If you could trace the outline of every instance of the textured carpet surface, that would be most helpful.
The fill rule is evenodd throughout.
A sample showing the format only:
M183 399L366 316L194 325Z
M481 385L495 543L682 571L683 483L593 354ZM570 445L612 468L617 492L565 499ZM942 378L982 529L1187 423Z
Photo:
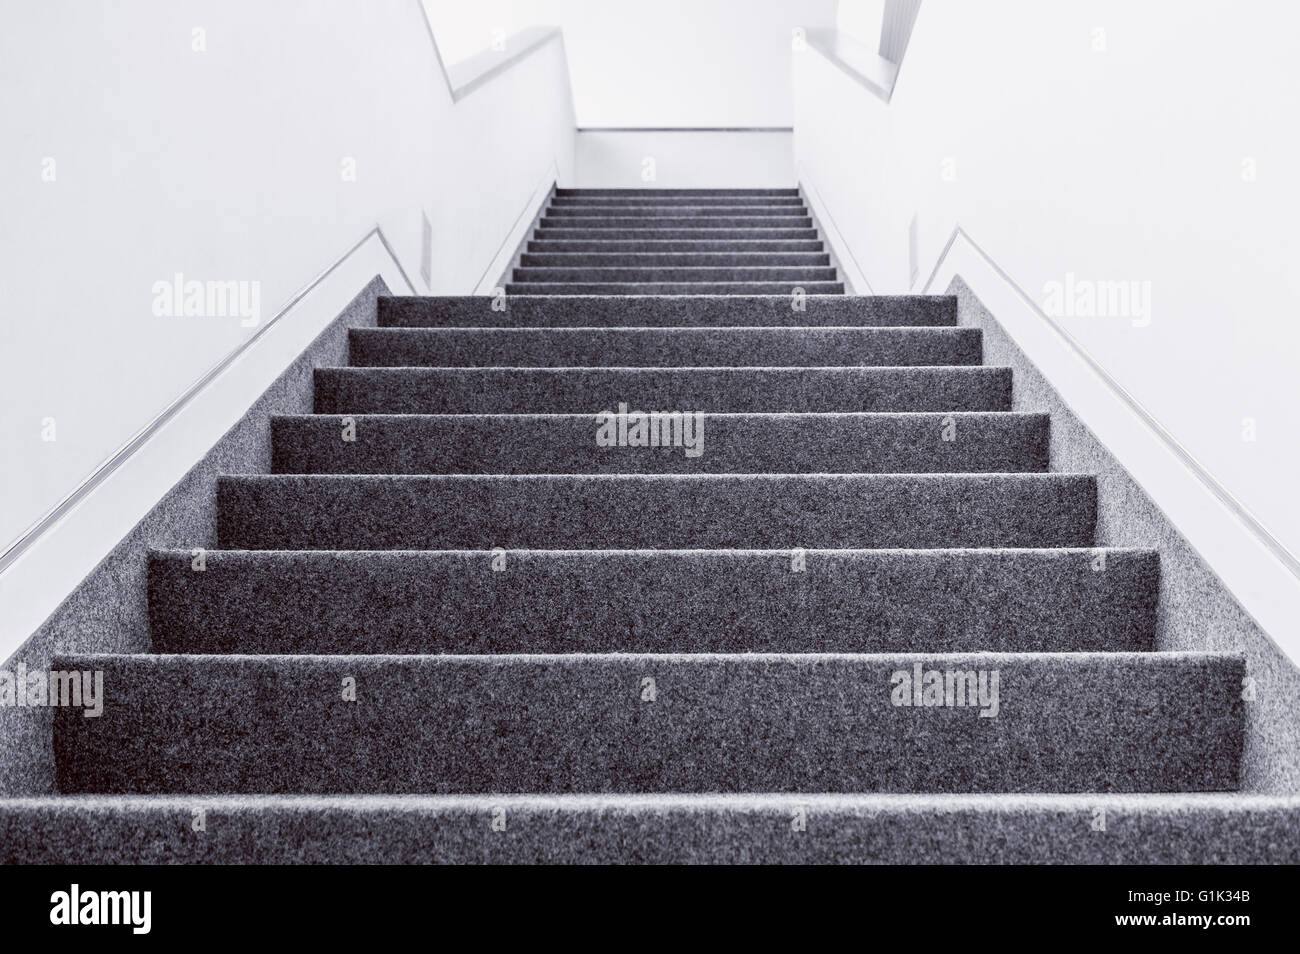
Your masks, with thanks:
M277 473L499 474L520 473L994 473L1047 471L1050 418L1040 414L990 413L819 413L703 414L704 453L688 458L681 447L595 446L596 417L584 414L406 415L351 415L353 441L344 441L345 415L282 415L271 420L273 470Z
M789 295L750 296L698 295L665 298L647 295L620 297L592 295L571 297L560 306L542 297L383 297L379 301L378 322L381 327L433 327L520 326L525 327L602 326L801 326L955 326L957 322L956 298L948 296L866 296L808 295L796 308ZM585 245L584 251L609 246L630 251L644 243L601 240L565 242L566 246ZM545 250L546 243L532 242L530 248Z
M357 329L352 333L350 363L355 366L491 367L676 366L726 367L743 364L801 366L902 366L975 365L981 362L980 333L977 329L937 328L758 328L679 327L675 328L529 328L421 329L401 328Z
M844 864L1300 864L1300 797L1196 795L909 795L749 794L745 795L243 796L73 796L0 802L0 861L119 863L355 863Z
M644 475L317 475L227 476L217 481L218 546L236 549L299 549L670 548L834 548L1019 546L1080 547L1092 544L1097 489L1092 476L1056 474Z
M955 792L1207 791L1235 789L1241 745L1241 657L1193 653L892 655L744 654L665 655L139 656L60 657L56 668L105 672L104 713L95 719L69 707L56 711L54 740L61 791L119 793L817 792L836 791ZM941 676L935 703L919 683L900 696L899 675L921 675L929 694L931 672ZM965 702L943 678L951 672L970 675Z
M958 284L953 296L849 297L798 190L558 190L494 295L381 299L338 322L74 597L26 658L42 666L103 676L102 712L74 706L0 711L8 775L37 797L0 800L0 861L1211 863L1300 861L1300 798L1243 796L1237 789L1287 778L1295 684L1202 565ZM647 446L639 412L667 415L661 446Z
M149 592L155 651L175 653L275 653L723 652L898 652L922 645L933 651L1133 651L1154 649L1159 560L1154 550L982 549L978 550L768 551L719 550L475 551L217 551L207 554L203 572L195 572L189 550L151 553Z
M919 368L842 367L606 368L317 368L315 409L316 413L565 413L594 414L626 403L632 409L720 412L857 411L1001 411L1010 409L1012 378L1009 368L955 366Z

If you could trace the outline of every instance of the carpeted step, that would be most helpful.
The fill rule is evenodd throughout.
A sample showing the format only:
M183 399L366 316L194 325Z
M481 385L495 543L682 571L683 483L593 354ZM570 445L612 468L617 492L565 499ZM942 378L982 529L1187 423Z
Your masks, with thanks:
M59 864L431 864L770 864L1300 864L1300 796L1203 794L974 795L786 794L698 795L199 796L77 796L12 799L0 802L0 863ZM191 823L201 811L205 832L196 836Z
M702 454L687 456L682 447L599 446L595 441L599 422L593 414L545 415L353 415L350 426L342 415L279 415L271 419L272 471L276 473L498 474L631 473L989 473L1042 472L1048 468L1049 419L1046 413L929 413L885 413L705 414L692 423L692 440L702 422Z
M825 267L830 265L829 253L822 252L699 252L653 253L624 251L599 253L526 252L521 255L520 266L526 267L563 268L627 267L639 269L651 267L715 267L738 268L765 267Z
M1131 654L681 655L327 656L206 656L112 655L55 657L54 670L103 671L103 713L92 719L74 707L56 707L53 717L57 786L62 793L461 793L872 792L1167 792L1236 790L1243 733L1242 656L1224 653ZM975 706L954 704L967 672L983 687ZM900 679L940 680L925 706Z
M191 550L153 551L149 559L149 607L155 653L265 654L585 652L804 652L1002 651L1017 652L1145 651L1154 649L1160 560L1152 549L982 549L978 550L640 551L207 551L199 572Z
M722 196L746 196L750 195L773 196L800 196L799 188L556 188L555 196L582 196L589 199L623 195L642 196L667 196L667 198L696 198L709 195Z
M506 293L512 295L611 295L616 296L639 295L790 295L799 292L809 295L830 295L844 293L843 282L821 281L778 282L693 282L510 282L505 285Z
M558 219L581 218L596 220L604 218L627 219L701 219L704 226L716 218L728 219L749 218L762 220L788 218L810 219L808 211L801 205L719 205L674 205L664 206L648 204L632 205L609 205L601 203L570 206L552 206L545 210L541 223L546 224Z
M811 548L1084 547L1093 545L1096 499L1094 476L1052 473L992 475L401 475L242 475L217 478L217 540L221 549L489 549L494 547L568 549Z
M720 241L698 240L597 240L591 241L554 239L540 240L532 239L527 244L527 253L587 253L610 254L677 253L727 253L748 254L766 252L783 254L794 253L822 253L825 244L818 240L763 240L759 239Z
M723 267L689 266L685 267L518 267L513 270L513 280L519 283L695 283L744 282L750 283L773 282L806 283L833 282L837 279L835 267L801 266L786 267L752 266Z
M640 213L621 215L546 215L539 223L540 228L558 232L566 232L589 229L714 229L749 230L812 229L811 216L791 214L770 215L754 214L726 214L724 209L723 214L700 216L686 214L657 216Z
M616 410L621 402L639 410L724 412L1009 411L1011 405L1012 373L1010 367L952 366L927 368L598 368L570 369L462 368L316 368L314 411L331 414L416 413L566 413L589 414Z
M819 240L818 230L812 227L790 228L723 228L712 224L708 227L675 228L656 223L655 227L614 227L607 224L600 227L574 228L555 228L540 226L534 229L532 236L533 240L598 241L667 240L674 241L807 240Z
M620 207L652 207L657 208L703 206L713 207L730 206L757 207L785 207L806 208L800 196L684 195L643 197L623 195L590 195L582 196L556 195L550 201L550 208L570 208L581 207L598 209Z
M958 321L955 296L807 296L796 310L789 296L616 297L593 295L558 302L550 297L510 296L501 299L485 296L380 297L378 308L378 325L387 327L490 326L720 326L955 326Z
M350 331L350 365L366 367L476 367L743 366L907 366L978 365L982 359L982 331L974 328L919 328L744 327L592 328L355 328Z

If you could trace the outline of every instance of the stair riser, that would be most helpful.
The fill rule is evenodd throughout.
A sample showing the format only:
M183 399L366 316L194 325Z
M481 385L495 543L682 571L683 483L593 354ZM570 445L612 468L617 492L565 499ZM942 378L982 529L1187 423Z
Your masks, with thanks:
M600 189L580 188L557 188L554 193L558 197L614 197L623 196L646 197L688 197L711 196L742 197L748 196L799 197L799 190L795 188L696 189L632 188Z
M570 254L575 253L608 255L661 253L678 254L731 254L746 255L760 253L787 254L817 254L823 251L823 242L816 240L774 240L696 241L648 240L567 241L552 239L548 240L529 240L527 247L527 253L548 254L555 253Z
M577 267L521 267L513 269L514 282L618 282L622 283L637 282L670 283L683 282L780 282L803 283L832 282L836 280L836 269L829 267L790 267Z
M548 548L568 549L787 548L1091 547L1095 520L1095 480L1089 476L1055 475L888 475L741 477L726 476L303 476L223 477L218 480L218 547L225 549L437 549Z
M1043 472L1048 466L1049 430L1047 415L930 415L867 416L815 415L761 416L705 415L706 454L687 458L679 448L601 447L595 441L598 423L593 415L405 416L353 416L350 429L342 416L310 415L272 418L272 468L275 473L306 474L354 473L361 474L776 473L976 473Z
M520 265L524 267L556 268L653 267L684 267L688 268L711 267L740 268L765 267L826 267L830 265L829 254L816 252L800 253L767 252L721 253L690 252L657 254L628 252L595 254L545 253L536 254L529 252L522 255Z
M672 241L720 241L761 240L765 241L820 240L816 228L778 228L774 227L754 228L730 228L718 227L714 224L684 228L667 226L657 222L654 227L616 227L608 224L598 227L534 228L532 240L595 241L667 240Z
M378 325L394 327L477 326L805 326L955 326L957 319L955 298L944 296L808 296L801 312L794 309L788 295L777 296L613 299L597 295L560 303L546 297L510 297L498 302L491 296L440 297L380 297ZM504 305L504 311L495 309L493 304Z
M979 365L983 351L979 329L844 329L680 328L676 329L352 329L350 336L350 365L365 367L578 367L651 366L684 367L795 366L906 366Z
M808 212L802 205L764 206L733 205L705 206L681 205L668 207L648 204L630 206L618 205L588 205L576 206L551 206L545 212L544 219L573 217L586 218L613 217L634 218L686 218L743 217L761 218L776 217L808 217Z
M790 295L799 292L809 295L828 295L844 293L844 284L839 282L802 281L798 282L723 282L640 283L598 282L580 283L549 282L509 283L505 286L506 294L515 295L727 295Z
M553 196L549 208L589 208L598 210L608 208L634 207L638 208L649 207L653 208L705 206L710 207L730 206L753 207L772 207L805 209L803 200L797 196L662 196L641 198L634 196Z
M154 652L211 654L765 652L905 652L922 644L934 652L991 651L1017 652L1146 651L1154 649L1159 563L1154 551L984 551L807 551L796 573L793 554L715 551L582 553L549 551L389 553L209 552L199 573L189 551L152 554L148 570ZM1098 554L1104 552L1104 571L1096 570Z
M903 369L869 368L806 369L587 369L574 371L539 369L391 369L317 368L315 374L315 412L331 414L403 413L434 414L473 413L561 413L594 414L624 402L635 409L716 412L1009 411L1013 378L1009 368L952 367Z
M54 747L59 791L119 793L864 792L1209 791L1235 789L1242 739L1241 658L1218 656L1029 656L988 654L965 656L739 657L718 656L520 657L73 657L54 661L57 669L104 670L105 707L97 719L65 707L54 712ZM918 663L924 669L985 672L986 705L974 707L899 707L895 673L911 674ZM996 718L979 715L992 709L991 674L998 678ZM343 700L344 678L355 679L356 701Z
M696 228L768 230L813 229L810 216L715 215L705 216L653 216L638 214L625 216L544 216L539 223L539 229L566 232L589 229L692 229Z

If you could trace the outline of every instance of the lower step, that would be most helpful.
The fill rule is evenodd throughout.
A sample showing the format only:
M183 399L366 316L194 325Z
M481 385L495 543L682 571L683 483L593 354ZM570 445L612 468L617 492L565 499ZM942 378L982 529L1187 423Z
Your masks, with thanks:
M791 295L797 291L812 295L844 294L844 283L831 281L771 282L648 282L512 282L505 285L505 292L510 295L608 295L615 296L656 295Z
M956 298L949 296L808 296L796 310L789 296L725 296L621 298L593 295L556 303L552 297L516 296L499 299L495 296L421 296L380 297L378 307L378 324L383 327L551 326L660 326L955 326L957 322Z
M1233 794L1132 795L741 795L381 796L72 796L0 800L0 864L263 864L591 863L840 864L1300 864L1300 797ZM193 820L201 810L206 830L193 832Z
M1093 545L1097 486L1092 475L1051 474L981 475L685 475L225 476L216 485L219 549L491 549L495 547L548 549L1086 547Z
M406 413L560 413L595 414L626 402L631 409L727 412L1010 411L1013 373L1009 367L949 366L924 368L609 368L553 369L485 368L455 369L415 368L316 368L314 378L314 410L318 413L361 414Z
M65 793L281 793L414 794L528 792L1143 792L1235 790L1243 737L1242 657L1215 653L1148 654L361 656L56 656L52 669L103 672L102 713L94 719L71 707L55 708L53 737L58 790Z
M603 426L608 438L610 426L592 415L310 415L274 416L271 421L273 473L478 474L651 473L995 473L1047 471L1050 421L1046 414L1002 412L998 413L796 414L704 414L686 417L657 419L656 446L634 446L638 422L630 416L620 420L625 430L622 446L599 446L596 436Z
M932 652L995 651L1021 652L1146 651L1154 649L1160 560L1153 550L985 550L733 551L342 551L209 551L199 563L190 551L154 551L149 558L149 608L155 653L271 654L582 652L903 652L923 647Z

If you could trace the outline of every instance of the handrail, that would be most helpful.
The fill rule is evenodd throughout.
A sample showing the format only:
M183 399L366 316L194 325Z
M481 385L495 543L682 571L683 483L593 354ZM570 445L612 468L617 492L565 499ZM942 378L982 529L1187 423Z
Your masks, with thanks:
M927 294L957 238L963 238L1007 284L1037 315L1161 441L1180 461L1259 541L1283 565L1300 580L1300 560L1262 524L1260 520L1228 489L1121 385L1100 364L1059 322L1047 314L1040 306L960 225L956 224L921 291Z
M249 350L261 337L373 236L377 236L414 295L416 289L380 226L376 225L337 259L296 292L279 311L222 358L106 459L67 495L19 535L0 555L0 574L4 573L37 539L66 515L119 468L142 446L188 405L202 390Z
M533 26L525 28L507 37L503 51L486 49L449 69L443 58L423 0L415 0L426 28L437 63L453 103L457 102L528 56L551 40L563 36L559 26Z

